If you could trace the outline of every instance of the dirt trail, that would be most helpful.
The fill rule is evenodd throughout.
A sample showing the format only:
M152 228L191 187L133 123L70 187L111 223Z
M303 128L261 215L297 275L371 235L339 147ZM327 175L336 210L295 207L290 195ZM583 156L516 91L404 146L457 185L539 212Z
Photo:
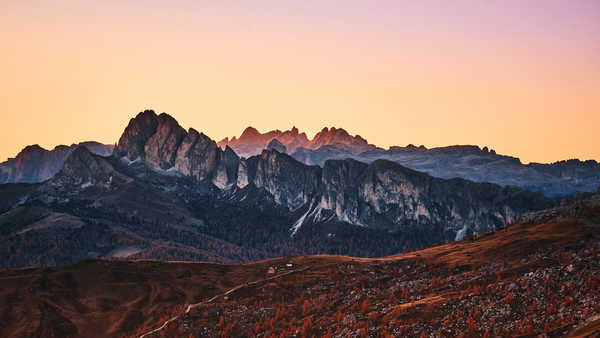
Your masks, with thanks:
M176 320L183 315L189 313L191 309L202 305L211 303L220 297L224 297L238 290L243 288L248 287L279 278L291 274L306 271L312 267L306 267L304 268L290 271L270 277L258 280L251 282L238 285L231 289L223 293L214 296L208 300L193 304L184 304L186 310L181 314L177 315L167 320L159 327L155 329L145 333L139 336L139 338L143 338L158 332L162 330L168 326L168 324Z

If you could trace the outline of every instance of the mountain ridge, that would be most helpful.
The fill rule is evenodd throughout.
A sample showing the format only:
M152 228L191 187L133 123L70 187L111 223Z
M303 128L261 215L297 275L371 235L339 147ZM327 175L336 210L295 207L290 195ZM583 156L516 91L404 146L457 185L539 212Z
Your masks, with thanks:
M145 111L130 120L111 156L99 156L82 147L71 153L60 172L50 180L33 185L0 185L0 224L0 253L9 257L2 267L67 265L89 257L111 257L116 252L127 252L126 259L145 258L243 262L277 256L324 253L363 256L382 256L462 238L471 234L489 232L513 222L523 213L542 209L557 203L539 193L488 183L479 183L461 179L439 179L387 160L364 163L353 159L327 160L323 166L307 165L276 149L265 149L258 155L247 158L240 157L228 146L223 150L210 138L192 128L185 130L169 115Z
M439 188L447 185L446 181L434 178L386 160L376 160L363 167L369 171L362 179L358 172L348 179L360 183L356 186L341 188L339 199L351 200L353 212L324 199L324 191L330 190L342 178L322 175L333 162L326 161L323 168L304 164L286 154L275 150L263 149L260 154L246 159L237 155L227 144L224 151L214 141L207 137L200 143L193 143L198 137L193 129L186 133L170 115L144 111L131 120L115 149L114 155L129 162L139 159L151 167L161 170L175 171L186 176L190 176L200 182L206 180L220 189L238 189L250 184L265 190L274 197L274 201L292 211L310 204L308 212L318 222L322 210L333 211L336 218L356 224L366 224L386 227L405 222L413 224L439 222L454 224L452 232L466 227L465 222L477 219L470 230L485 231L510 222L520 213L518 205L498 207L491 204L485 207L484 217L456 205L448 209L450 199L442 206L438 206L435 201L445 194L453 193L452 189L462 191L462 195L457 195L453 201L474 198L470 193L482 187L500 196L510 196L513 191L532 200L541 198L529 193L490 185L473 185L464 181L448 181L452 188ZM314 137L320 143L329 142L330 135L335 139L338 132L345 139L348 135L345 131L324 128L322 136ZM421 200L430 193L428 189L439 189L432 201ZM259 135L255 129L248 129L244 134L246 138ZM152 126L153 133L147 133L144 126ZM421 185L412 185L413 180L422 181ZM194 167L202 168L195 175ZM358 143L367 144L365 140L359 139Z
M113 150L113 145L107 145L92 141L88 141L68 146L64 145L59 145L50 150L45 149L36 144L27 146L17 154L16 158L9 158L7 161L0 163L0 184L7 183L35 183L47 180L54 176L61 168L64 162L71 152L75 150L78 146L83 146L89 149L94 153L104 156L109 156Z
M444 179L461 178L479 182L488 182L506 186L514 186L543 193L549 197L559 197L565 195L595 191L600 184L600 164L594 160L583 161L574 159L545 163L533 163L524 164L516 157L497 154L493 149L471 145L458 145L430 148L410 144L404 147L394 146L384 149L371 144L359 135L352 135L342 128L324 127L311 138L294 126L288 130L273 130L263 133L252 127L247 127L239 137L227 138L217 142L202 133L203 145L214 150L213 157L220 155L212 144L224 152L228 147L240 157L247 158L259 154L265 149L276 149L291 156L304 164L323 166L327 160L352 158L367 164L379 159L390 160L406 167ZM150 154L150 159L160 166L162 170L187 170L182 164L182 159L175 161L177 156L183 157L183 161L189 161L184 154L175 154L173 158L164 158L164 154L173 155L173 151L182 141L194 143L195 139L181 139L186 134L194 134L191 129L186 131L168 114L157 114L147 109L120 138L124 138L128 133L139 134L138 138L129 140L132 144L126 157L134 162L141 155L146 155L145 144L148 138L155 134L159 119L172 119L170 123L164 124L163 133L173 133L170 139L154 137L171 144L148 146L156 153ZM55 175L74 146L56 146L53 152L63 154L54 160L44 159L31 162L24 174L15 169L19 162L12 159L0 165L0 183L40 182ZM217 160L209 156L200 167L192 169L200 177ZM112 146L98 145L105 148L94 151L104 156L108 155ZM27 148L23 153L33 153L39 148L34 145ZM224 185L232 183L225 180ZM222 180L225 174L220 173ZM152 115L161 116L156 119ZM187 155L194 153L193 149Z

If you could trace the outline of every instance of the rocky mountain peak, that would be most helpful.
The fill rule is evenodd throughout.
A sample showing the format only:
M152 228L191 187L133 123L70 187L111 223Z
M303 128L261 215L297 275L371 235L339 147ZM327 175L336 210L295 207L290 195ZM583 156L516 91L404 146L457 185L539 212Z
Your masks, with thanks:
M155 168L168 169L174 166L176 154L180 144L188 133L179 125L175 119L166 113L161 113L157 119L157 127L155 133L145 142L144 149L146 163Z
M377 147L369 143L359 135L351 136L345 129L333 127L329 128L325 127L318 133L315 136L308 144L306 148L313 149L318 149L324 146L332 145L356 154L367 151L379 149Z
M251 126L249 126L244 130L239 139L242 140L250 140L250 141L260 137L261 135L261 133L255 128Z
M131 160L134 160L139 158L143 159L145 155L144 147L147 141L156 131L159 122L156 113L152 110L145 110L130 120L115 149L114 154L120 157L125 157Z
M325 127L319 132L315 136L312 140L308 138L305 132L301 132L294 126L289 130L282 131L278 130L272 130L265 133L261 133L253 127L247 127L239 138L234 137L230 139L226 138L220 141L218 145L222 148L227 145L231 146L240 156L248 157L260 154L262 150L266 148L271 141L275 139L285 146L288 153L292 154L298 149L302 148L311 149L318 149L325 146L333 145L350 152L358 154L362 152L377 149L375 146L370 144L359 135L353 136L342 128L330 127Z

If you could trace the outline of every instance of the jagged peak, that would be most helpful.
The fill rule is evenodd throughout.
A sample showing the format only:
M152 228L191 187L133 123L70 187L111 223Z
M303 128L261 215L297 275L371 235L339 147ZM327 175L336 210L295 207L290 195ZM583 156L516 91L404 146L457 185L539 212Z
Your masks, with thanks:
M262 135L261 134L257 129L251 126L248 126L243 132L240 137L240 139L245 138L252 138L258 136Z
M161 124L165 124L169 126L176 127L180 127L180 126L178 122L175 118L168 114L163 112L159 115L158 116L158 123Z

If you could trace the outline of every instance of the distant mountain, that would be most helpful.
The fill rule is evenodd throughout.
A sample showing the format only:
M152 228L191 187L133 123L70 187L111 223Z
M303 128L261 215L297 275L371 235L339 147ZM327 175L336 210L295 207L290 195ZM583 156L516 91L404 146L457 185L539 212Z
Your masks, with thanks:
M461 178L477 182L486 182L517 187L543 193L548 197L560 197L565 195L595 191L600 184L600 163L593 160L583 161L575 159L547 164L534 163L524 164L517 158L498 154L493 150L472 145L461 145L433 148L410 145L405 147L393 146L388 149L377 148L359 135L351 135L342 128L324 128L311 139L294 127L287 131L273 130L262 134L253 127L246 128L239 138L224 139L216 143L205 135L194 130L184 131L173 118L167 115L153 117L154 113L145 112L135 120L134 124L123 134L120 156L135 161L146 155L146 146L150 155L150 165L159 167L164 170L179 171L187 175L191 173L201 179L213 168L223 155L233 159L232 152L237 156L247 158L261 154L265 149L287 154L305 164L323 167L326 161L352 159L369 164L377 160L388 160L414 170L427 173L434 177L447 179ZM17 157L0 164L0 183L39 182L49 179L58 172L67 156L78 145L60 146L49 152L36 145L25 148ZM113 146L90 142L81 143L96 154L107 156L111 154ZM206 156L199 166L189 167L198 156ZM180 142L184 145L178 153L173 152ZM162 130L157 130L161 119L170 120L160 123ZM129 140L129 135L138 135ZM221 170L221 178L225 177Z
M35 186L19 185L0 185L0 255L7 258L0 267L16 267L30 265L66 265L88 257L112 257L205 260L225 262L243 262L263 258L296 254L325 253L364 256L382 256L443 241L459 239L470 234L487 232L511 223L524 213L552 206L554 202L539 193L487 183L477 183L461 179L442 179L409 169L391 161L381 160L365 163L351 159L326 161L322 167L307 165L277 150L283 142L271 142L271 148L248 158L239 157L228 145L223 149L214 141L194 129L185 130L169 115L145 111L131 119L111 156L105 157L93 154L85 147L80 147L71 153L60 171L51 179Z
M225 139L217 143L221 147L230 146L239 156L248 157L260 154L263 149L269 148L269 144L276 141L285 147L285 152L299 161L309 165L317 165L323 167L327 160L341 160L349 158L368 163L381 159L392 161L414 170L425 172L435 177L448 179L453 178L461 178L479 182L488 182L506 186L515 186L525 189L542 192L549 197L563 196L570 194L595 191L600 184L600 164L595 161L581 161L576 159L548 164L531 163L525 165L517 158L498 154L493 150L472 145L458 145L428 149L423 146L409 145L405 147L393 146L386 150L370 144L359 135L353 136L341 128L324 128L310 140L305 133L300 133L295 127L287 131L275 130L262 134L252 127L248 127L239 138ZM279 147L280 153L283 148Z
M427 173L435 177L448 179L453 178L462 178L478 182L487 182L494 183L504 186L514 186L543 193L549 197L555 197L578 193L595 191L600 184L600 163L593 160L586 161L574 160L562 161L549 164L542 164L536 163L524 164L517 158L501 155L492 150L469 145L444 147L428 149L422 146L418 147L410 145L406 147L392 147L388 150L378 149L356 154L334 146L327 146L312 150L301 148L297 149L291 156L300 161L307 164L323 166L327 160L349 158L368 163L382 159L389 160L415 170Z
M31 183L42 182L54 176L61 168L65 160L74 149L80 146L84 146L93 153L103 156L108 156L112 153L113 145L107 145L96 142L83 142L78 144L74 144L70 146L60 145L51 150L44 149L38 145L32 145L25 148L14 158L12 158L0 164L0 184L20 182Z
M239 138L234 137L231 139L225 138L217 143L222 148L229 146L239 155L243 157L248 157L260 154L262 150L267 148L268 144L275 139L285 147L290 155L299 148L310 149L318 149L324 146L334 146L352 153L357 154L367 151L379 149L375 146L369 143L360 136L351 136L346 130L339 128L324 128L315 135L313 139L309 139L304 132L300 133L296 127L286 131L274 130L262 134L253 127L247 127Z

